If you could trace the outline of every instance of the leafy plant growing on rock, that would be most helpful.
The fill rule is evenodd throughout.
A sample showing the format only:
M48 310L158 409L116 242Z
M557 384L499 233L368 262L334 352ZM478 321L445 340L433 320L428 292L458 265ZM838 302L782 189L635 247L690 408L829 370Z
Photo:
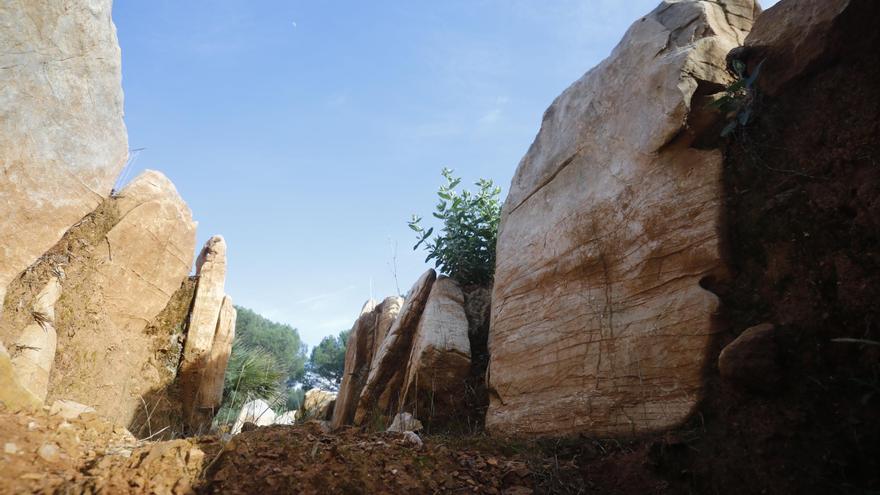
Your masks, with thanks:
M453 170L444 168L441 172L447 183L438 190L439 201L432 215L442 222L441 234L434 235L434 227L425 228L422 224L422 218L415 214L408 223L410 228L418 234L418 241L412 249L416 250L423 245L428 253L426 261L434 260L436 268L464 285L475 284L485 285L491 283L494 274L497 232L500 219L501 205L499 200L500 190L491 180L481 179L474 184L479 188L476 193L456 190L462 179L453 176Z
M764 61L759 62L752 74L746 75L746 63L735 58L731 63L731 67L736 77L735 81L724 90L722 94L709 105L716 108L724 114L729 121L721 131L721 137L727 137L740 126L746 126L750 120L754 110L754 104L757 94L755 85Z

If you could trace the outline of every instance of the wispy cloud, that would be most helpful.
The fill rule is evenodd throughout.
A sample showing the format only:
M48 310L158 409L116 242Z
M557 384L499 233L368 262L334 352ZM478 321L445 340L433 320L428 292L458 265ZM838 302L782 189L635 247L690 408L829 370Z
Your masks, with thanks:
M505 96L500 96L496 98L493 106L479 119L479 122L484 125L493 125L501 119L504 109L510 99Z
M301 299L293 302L294 305L313 305L330 300L345 293L355 289L356 285L350 285L338 290L312 296Z

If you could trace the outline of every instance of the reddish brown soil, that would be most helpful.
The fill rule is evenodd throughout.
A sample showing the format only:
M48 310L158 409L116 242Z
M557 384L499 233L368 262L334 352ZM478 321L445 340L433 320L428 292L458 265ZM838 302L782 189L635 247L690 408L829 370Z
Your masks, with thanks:
M267 427L244 433L234 438L207 471L206 482L199 491L206 493L242 494L259 493L295 493L310 494L333 493L353 494L412 493L530 493L543 482L534 475L534 458L517 454L507 455L479 444L480 437L450 440L439 437L425 438L421 448L408 442L401 434L383 433L366 434L354 429L346 429L332 434L326 433L315 423L294 427ZM571 464L560 468L570 478L578 482L577 472Z

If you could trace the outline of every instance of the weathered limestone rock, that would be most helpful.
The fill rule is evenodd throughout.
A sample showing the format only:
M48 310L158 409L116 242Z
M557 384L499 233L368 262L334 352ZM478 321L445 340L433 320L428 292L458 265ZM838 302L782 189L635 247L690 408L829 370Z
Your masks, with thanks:
M243 429L246 429L246 424L251 424L257 426L267 426L273 424L276 417L274 412L271 408L268 403L260 399L257 399L244 404L235 422L231 431L233 435L240 433Z
M781 377L781 370L779 362L779 348L776 342L774 325L765 323L747 329L723 349L719 356L718 361L719 372L723 378L739 384L756 391L771 392L779 384Z
M87 413L96 413L95 409L86 405L72 401L59 399L53 402L49 412L52 415L57 415L69 420L75 419Z
M53 365L57 346L57 333L50 323L41 324L34 323L24 328L15 345L17 350L12 362L20 384L44 401L47 395L51 370Z
M8 284L60 239L65 231L91 211L108 196L114 181L124 165L128 152L127 136L123 118L120 51L111 17L111 0L83 2L68 0L52 0L36 2L0 2L0 141L0 203L3 213L0 220L0 302Z
M168 385L173 377L164 371L162 364L154 361L157 354L157 340L165 344L169 337L145 335L144 329L166 306L189 274L192 264L196 230L189 208L166 177L156 171L144 171L119 193L118 198L103 206L110 211L103 219L113 224L105 233L92 241L86 235L78 240L97 243L90 251L81 253L82 259L70 259L61 297L56 307L56 327L59 332L58 355L49 389L49 399L64 398L91 405L102 415L127 424L143 406L142 397Z
M392 296L385 299L379 307L380 308L373 345L371 352L370 368L372 368L379 353L379 349L398 316L404 303L404 299L398 296Z
M198 281L188 327L181 367L184 409L192 427L204 419L205 414L212 415L212 411L200 412L207 403L214 402L208 397L199 397L204 385L209 380L210 359L221 314L221 308L225 295L226 255L226 243L222 236L213 236L205 244L196 262L196 273Z
M312 388L306 392L303 402L300 409L299 417L305 419L327 419L328 407L337 399L337 394L332 392L323 390L316 388Z
M294 411L287 411L277 416L276 417L273 424L280 425L295 425L296 420L297 411L293 410Z
M395 415L391 425L385 431L402 433L407 431L414 432L423 429L422 423L411 414L406 412Z
M540 132L516 171L503 211L499 233L490 338L490 404L485 423L490 431L518 435L563 435L581 432L604 435L626 435L669 427L685 419L698 400L704 361L718 299L699 285L702 278L722 273L718 236L721 207L721 153L715 149L695 149L708 146L703 131L718 135L701 114L707 105L700 98L732 82L724 69L726 53L743 41L759 8L752 0L667 1L633 25L609 57L562 93L545 113Z
M455 406L463 396L463 381L470 370L470 343L468 335L469 324L464 309L464 296L458 283L449 277L441 276L434 283L415 332L403 387L405 406L410 407L424 418L428 415L441 417L453 414Z
M389 297L369 312L361 314L350 332L346 348L344 371L337 398L331 423L334 429L352 423L360 395L369 373L374 354L390 328L399 311L402 299L398 297Z
M189 208L179 195L173 183L158 171L146 170L121 191L116 202L121 220L106 234L107 250L98 261L99 280L95 284L105 295L102 312L106 313L118 331L139 332L163 309L189 272L192 265L196 228Z
M10 357L5 347L0 342L0 403L11 410L34 410L42 406L42 400L20 384L15 374Z
M37 295L32 308L34 322L26 326L17 339L12 362L19 383L30 391L41 400L45 400L48 390L50 375L54 361L57 345L57 335L54 326L55 311L54 307L61 294L61 286L57 277L53 277Z
M406 362L411 350L414 334L432 286L436 278L436 272L430 268L414 284L401 308L398 316L384 338L375 356L365 384L358 401L354 419L354 425L362 425L369 415L376 411L387 414L390 410L402 383Z
M196 262L196 273L198 280L195 298L191 312L186 343L184 353L184 366L196 363L203 358L212 348L221 306L225 295L226 253L226 243L222 236L213 236L205 244Z
M224 377L231 352L235 334L236 311L231 298L227 294L222 301L214 339L206 366L202 371L200 387L196 405L197 409L204 409L215 411L219 409L223 396Z

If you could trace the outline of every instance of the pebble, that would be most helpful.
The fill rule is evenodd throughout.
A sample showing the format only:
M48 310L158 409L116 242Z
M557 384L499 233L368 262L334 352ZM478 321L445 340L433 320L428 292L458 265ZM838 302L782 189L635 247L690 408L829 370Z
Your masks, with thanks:
M58 460L59 454L59 449L56 445L47 443L41 446L38 451L38 455L43 459L48 462L54 462Z
M4 446L4 452L7 454L16 454L18 450L18 448L16 444L11 442L7 442Z

